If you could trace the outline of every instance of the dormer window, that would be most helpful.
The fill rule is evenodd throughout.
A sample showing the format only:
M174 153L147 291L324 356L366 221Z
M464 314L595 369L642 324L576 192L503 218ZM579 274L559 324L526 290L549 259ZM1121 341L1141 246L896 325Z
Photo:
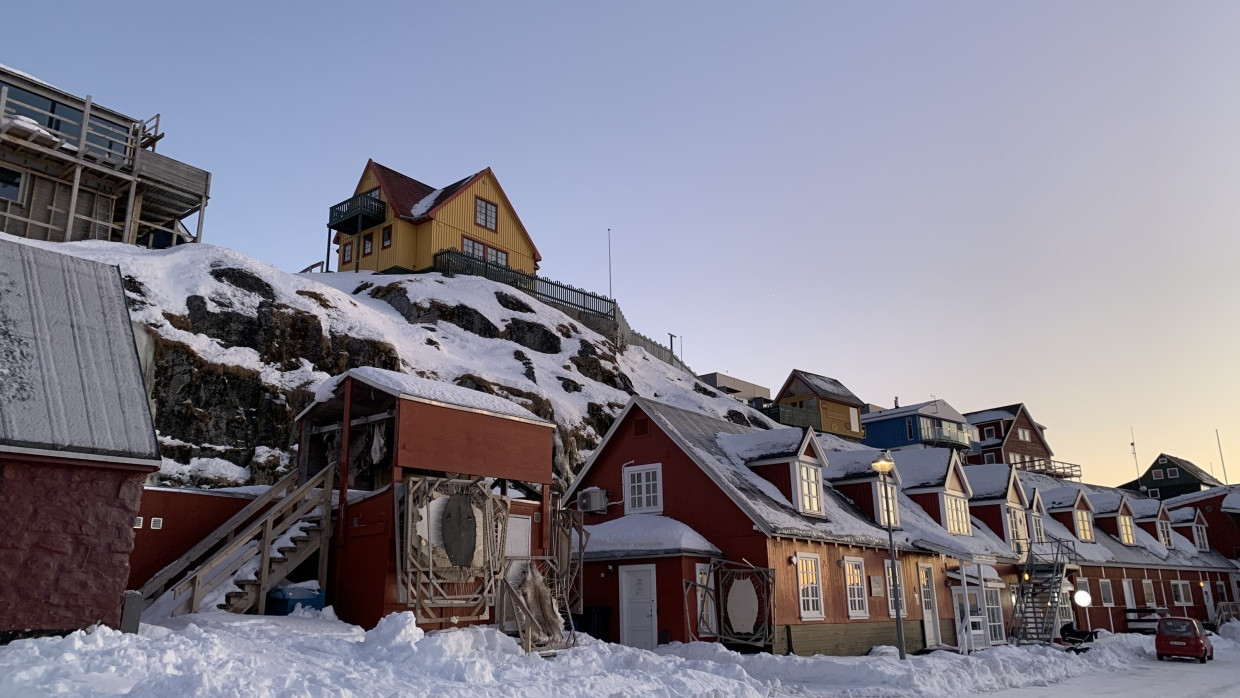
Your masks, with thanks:
M1031 535L1031 542L1036 543L1045 543L1045 534L1042 517L1039 513L1031 511L1029 514L1029 528Z
M1007 513L1008 535L1009 543L1013 550L1019 553L1026 549L1026 544L1029 538L1025 513L1021 508L1011 505L1006 506Z
M661 464L656 464L633 466L627 466L623 468L623 477L626 495L625 500L625 514L646 513L662 514L662 489Z
M797 475L796 479L798 491L797 496L798 508L802 513L815 514L821 514L823 510L822 503L822 467L816 463L805 461L797 461L795 465Z
M1206 552L1210 550L1210 549L1207 537L1206 526L1203 524L1198 523L1193 525L1193 536L1195 545L1199 551Z
M984 428L984 437L986 440L995 439L995 429L992 425Z
M1135 540L1132 516L1121 514L1117 516L1118 524L1118 529L1120 541L1125 545L1135 545Z
M1171 526L1170 522L1165 520L1160 519L1157 523L1158 537L1161 544L1168 548L1172 548Z
M945 502L947 527L949 532L955 535L971 535L971 522L968 504L964 497L948 494L944 494Z
M1166 470L1166 475L1168 479L1173 479L1178 478L1180 474L1178 468L1174 467L1168 467Z
M875 484L876 498L876 520L879 525L885 527L899 527L898 507L893 504L896 496L894 483L889 480L885 483L881 481Z
M1076 509L1075 514L1076 533L1078 539L1083 542L1094 542L1092 517L1089 511L1084 509Z

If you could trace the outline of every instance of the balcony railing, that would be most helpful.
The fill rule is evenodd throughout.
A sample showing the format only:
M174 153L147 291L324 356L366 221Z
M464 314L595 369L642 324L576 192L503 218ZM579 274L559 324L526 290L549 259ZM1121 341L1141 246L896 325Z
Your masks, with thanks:
M818 431L822 430L820 411L816 408L797 407L785 404L775 403L765 407L760 410L764 415L785 426L809 427Z
M1034 459L1011 464L1019 470L1048 475L1058 478L1079 481L1082 475L1082 469L1080 465L1049 459Z
M965 446L971 446L972 440L967 432L954 429L946 429L939 427L926 427L922 426L920 430L920 441L925 442L947 443Z
M377 225L386 219L386 204L370 193L358 195L330 207L328 227L334 230L341 230L347 226L349 229L342 232L350 233ZM356 226L360 217L360 229Z

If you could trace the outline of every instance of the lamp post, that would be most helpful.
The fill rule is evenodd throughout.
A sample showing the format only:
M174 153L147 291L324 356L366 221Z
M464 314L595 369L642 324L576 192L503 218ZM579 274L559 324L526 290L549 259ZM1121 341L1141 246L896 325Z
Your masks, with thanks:
M901 577L899 570L896 547L894 543L894 519L896 500L893 494L889 476L895 465L889 450L883 450L871 463L872 469L879 474L883 492L882 496L885 503L885 522L889 538L889 548L892 571L892 591L895 613L896 635L900 660L906 660L905 642L903 628L903 602L901 588Z

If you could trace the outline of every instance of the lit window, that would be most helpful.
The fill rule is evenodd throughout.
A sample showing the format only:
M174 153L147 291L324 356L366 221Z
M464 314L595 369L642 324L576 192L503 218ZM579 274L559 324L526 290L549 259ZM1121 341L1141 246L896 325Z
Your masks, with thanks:
M1194 524L1193 531L1194 542L1198 550L1205 552L1210 550L1210 549L1207 537L1206 526L1202 524Z
M485 252L486 248L483 244L469 238L462 238L462 250L465 255L481 259L485 259Z
M1029 516L1029 520L1031 535L1031 539L1033 543L1045 543L1045 535L1042 517L1039 513L1030 512Z
M1079 509L1075 511L1076 530L1078 539L1083 542L1092 542L1094 538L1092 530L1092 520L1089 510Z
M889 616L893 618L896 616L896 607L897 599L900 603L901 617L908 617L908 607L903 598L898 598L895 588L896 581L898 581L902 593L904 590L902 575L898 570L893 575L893 567L890 561L884 561L887 590L888 606Z
M630 466L623 468L623 474L627 495L625 499L625 513L661 513L663 509L661 493L661 464Z
M342 255L343 262L347 263L352 261L353 257L353 242L344 243Z
M20 195L23 176L21 172L16 171L0 167L0 199L4 199L17 202L21 201Z
M1190 582L1183 580L1172 580L1171 585L1173 604L1177 606L1188 606L1192 605L1191 587Z
M956 535L971 535L971 523L968 504L966 500L962 497L946 494L945 499L947 514L947 527L949 532Z
M1120 541L1125 545L1135 545L1135 540L1133 526L1133 521L1131 516L1121 514L1117 517L1118 521L1118 528Z
M799 496L799 508L802 513L820 514L822 510L822 474L821 467L814 463L798 461L796 465Z
M1159 606L1155 597L1155 588L1153 580L1147 579L1143 579L1142 582L1143 594L1145 598L1146 606L1151 608Z
M1175 467L1168 467L1166 470L1166 475L1168 479L1174 479L1179 477L1179 469Z
M1164 520L1160 520L1157 522L1157 526L1159 541L1165 546L1163 547L1171 548L1173 544L1171 535L1172 531L1170 522Z
M796 559L800 605L800 618L803 620L824 619L819 558L818 555L798 553Z
M1019 465L1022 461L1022 455L1014 453L1009 453L1008 456L1009 464L1014 465Z
M381 248L384 249L391 247L392 243L392 226L389 225L382 228L381 235Z
M868 618L868 601L865 586L864 563L861 558L845 558L845 572L849 618Z
M895 504L894 500L896 496L894 484L891 478L887 478L887 482L880 481L875 483L876 490L877 510L876 520L878 524L884 527L899 527L899 519L898 508Z
M493 231L497 229L497 208L495 204L480 198L476 198L476 203L475 220L476 224Z
M1164 479L1164 473L1162 469L1155 469L1151 471L1151 475L1153 480L1160 480Z
M1031 430L1023 428L1018 428L1018 436L1019 440L1027 442L1031 442Z
M368 233L363 236L362 245L362 256L369 256L373 251L373 233Z
M508 256L507 252L492 248L487 248L486 255L487 261L493 264L504 266L508 266Z
M1100 596L1101 602L1103 606L1115 606L1114 592L1112 586L1111 580L1107 579L1099 579Z

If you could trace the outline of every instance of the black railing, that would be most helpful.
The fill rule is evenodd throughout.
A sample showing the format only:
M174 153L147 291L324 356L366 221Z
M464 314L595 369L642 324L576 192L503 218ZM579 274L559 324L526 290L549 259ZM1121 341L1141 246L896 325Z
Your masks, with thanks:
M607 318L614 318L615 303L611 299L571 286L526 273L451 249L444 249L434 255L434 270L446 275L463 274L482 277L520 289L541 300L571 307L580 311Z
M359 215L368 219L375 219L371 226L385 219L386 214L385 203L371 194L360 194L330 207L328 227L333 228L342 221L347 220ZM371 225L363 225L364 228Z

